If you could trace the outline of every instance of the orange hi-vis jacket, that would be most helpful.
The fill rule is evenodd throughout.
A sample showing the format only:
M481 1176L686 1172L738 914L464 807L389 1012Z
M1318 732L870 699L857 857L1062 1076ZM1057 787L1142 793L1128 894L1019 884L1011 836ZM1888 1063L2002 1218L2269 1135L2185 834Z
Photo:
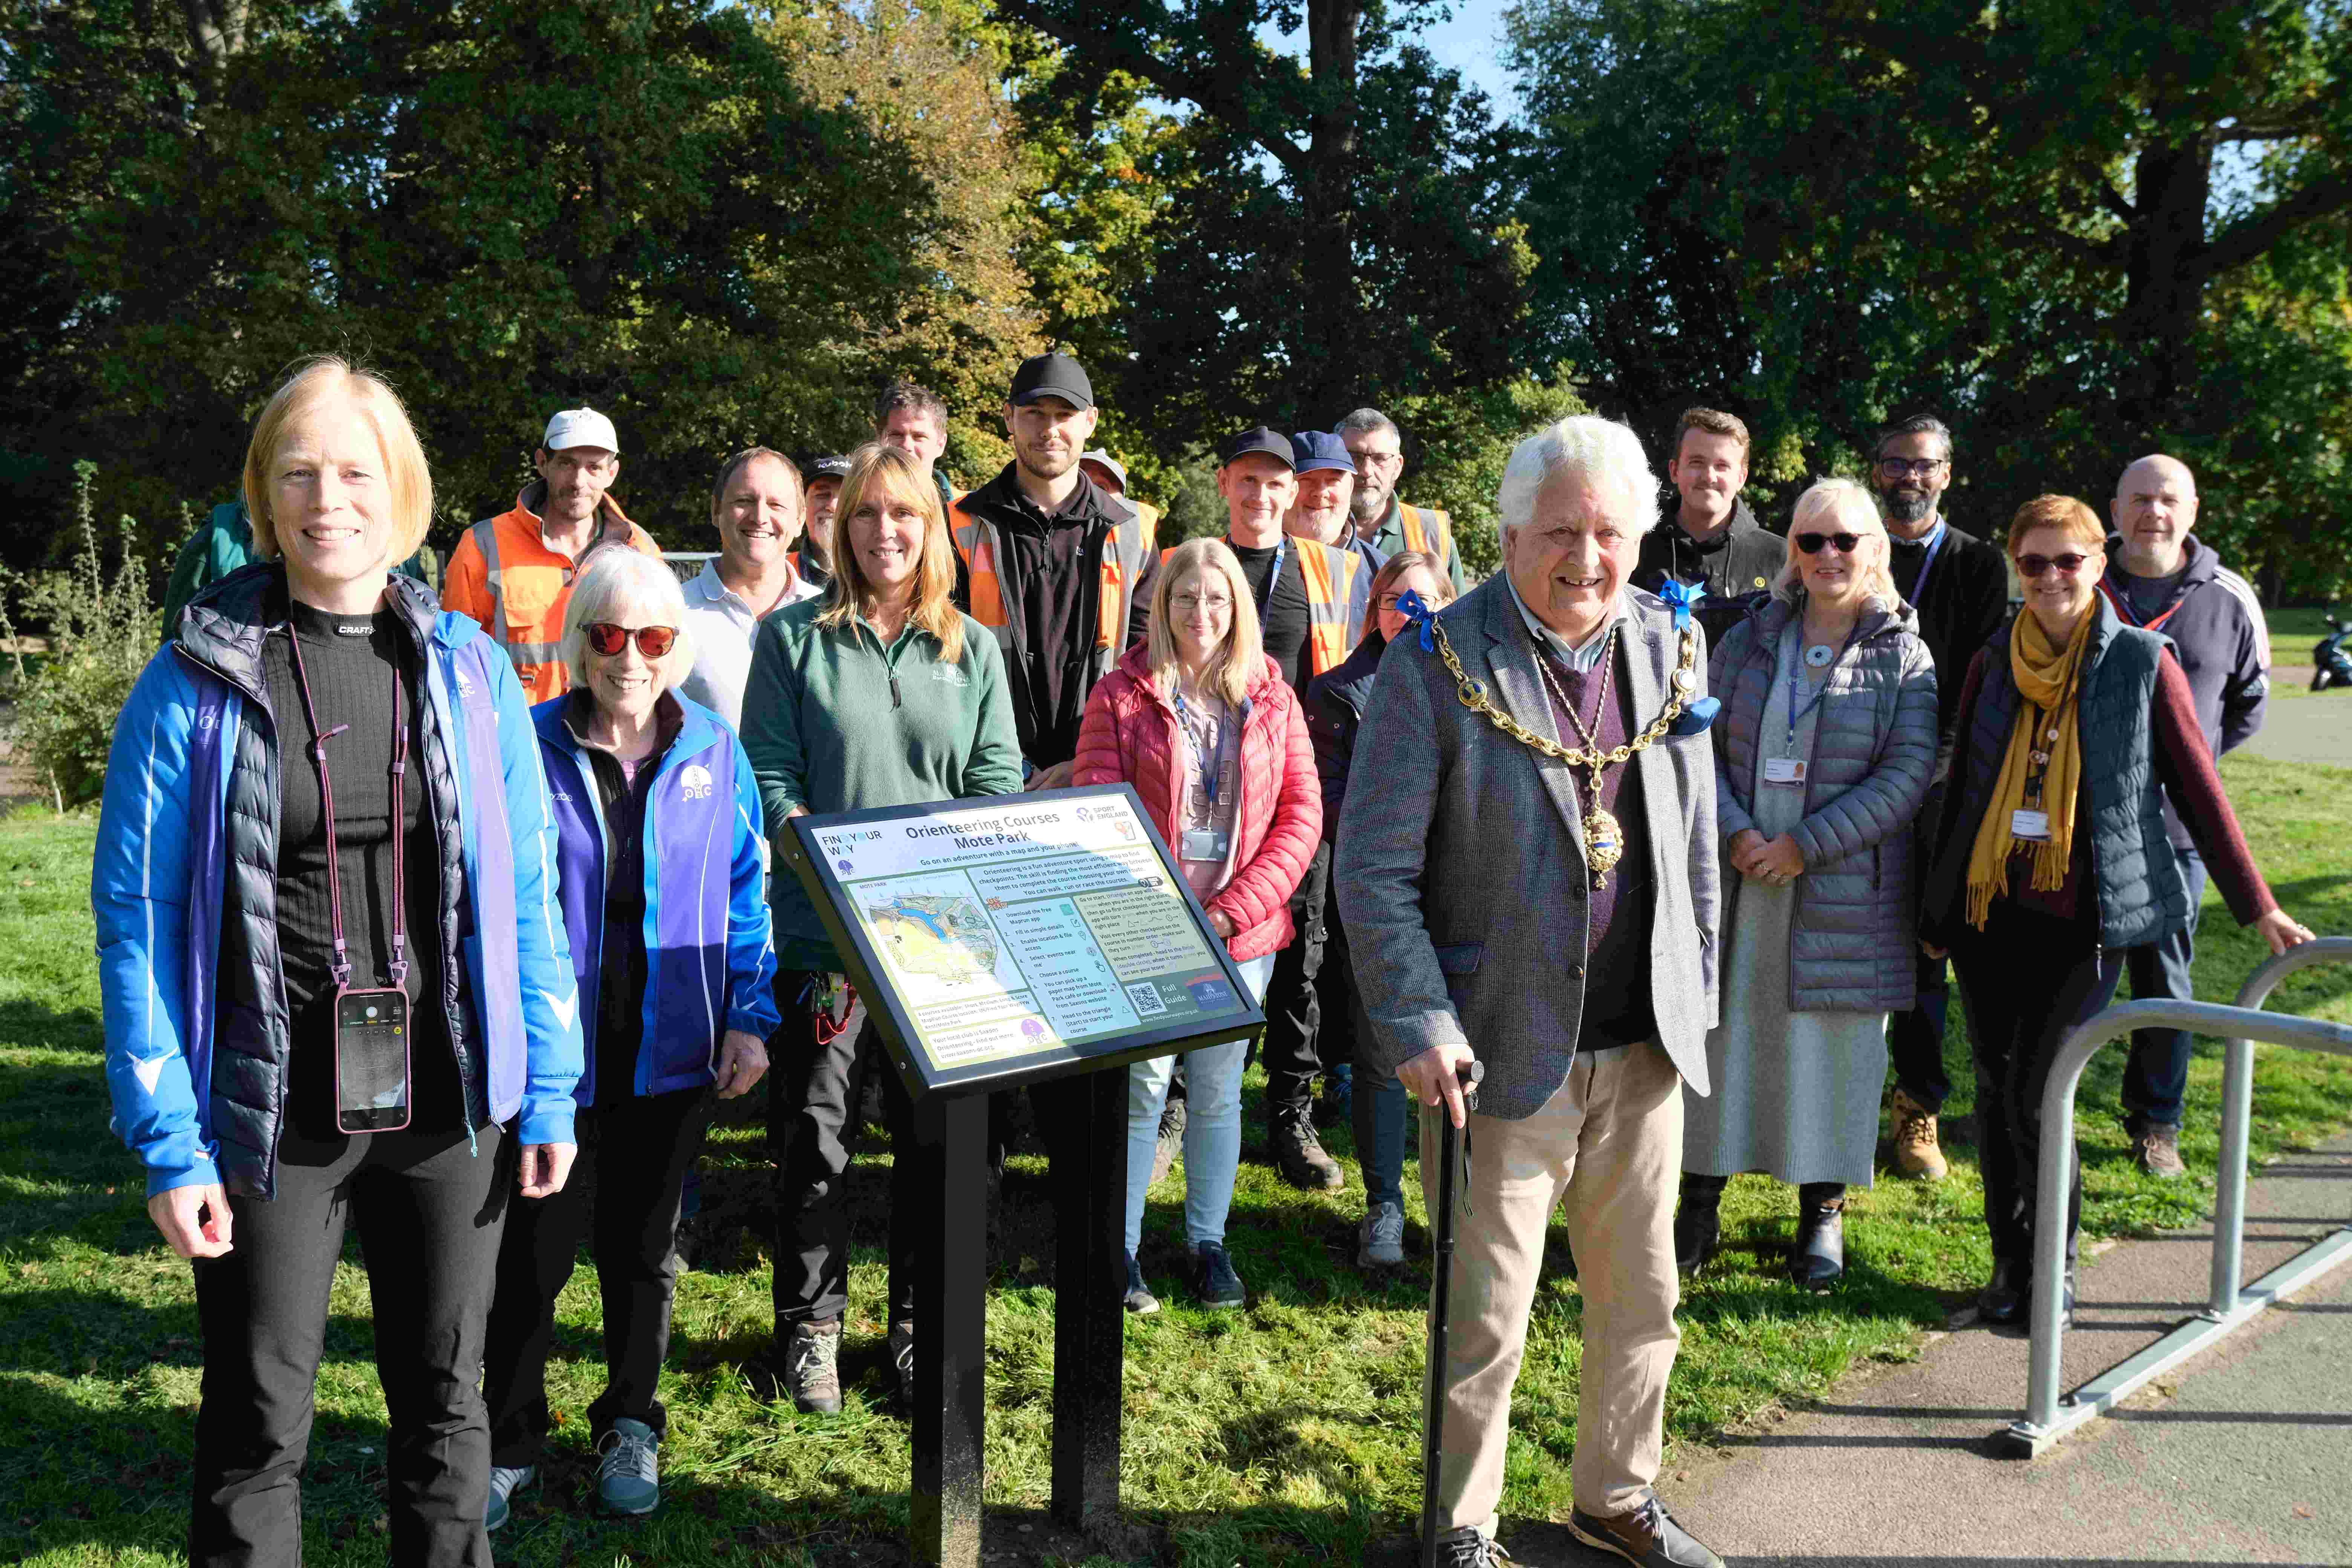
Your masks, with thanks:
M1442 563L1447 561L1452 546L1449 515L1441 510L1417 508L1399 502L1399 520L1403 549L1431 554Z
M1129 514L1113 527L1101 550L1098 626L1089 680L1099 680L1113 669L1127 647L1132 590L1154 555L1157 513L1147 515L1138 503L1103 492L1107 510ZM969 493L952 506L948 519L953 542L968 574L971 617L995 634L1009 660L1013 655L997 567L997 531L995 525L968 510Z
M571 586L579 566L597 549L623 544L656 557L659 550L649 535L625 517L609 496L601 504L597 532L577 560L546 547L540 517L528 503L544 499L543 487L534 484L519 496L513 510L471 525L450 555L441 595L443 607L472 616L504 647L532 704L565 692L570 678L562 656L562 630Z
M1311 674L1319 676L1344 662L1360 638L1369 613L1371 568L1357 550L1330 546L1312 538L1286 535L1286 543L1297 552L1309 611L1308 656ZM1160 552L1163 563L1172 548Z

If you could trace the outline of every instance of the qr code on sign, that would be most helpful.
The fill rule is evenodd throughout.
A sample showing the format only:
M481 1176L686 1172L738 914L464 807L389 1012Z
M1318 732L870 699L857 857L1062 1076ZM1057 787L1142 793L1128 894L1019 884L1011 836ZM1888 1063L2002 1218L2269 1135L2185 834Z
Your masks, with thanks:
M1167 1009L1154 983L1146 982L1129 984L1125 988L1132 1005L1139 1016L1151 1016L1163 1014Z

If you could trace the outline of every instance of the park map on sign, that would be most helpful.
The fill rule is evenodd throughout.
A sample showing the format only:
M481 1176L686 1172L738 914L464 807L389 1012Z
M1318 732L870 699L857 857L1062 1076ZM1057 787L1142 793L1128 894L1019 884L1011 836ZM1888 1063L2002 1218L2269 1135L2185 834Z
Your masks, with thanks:
M868 923L877 937L892 944L892 959L905 972L929 976L952 986L977 984L992 977L997 965L998 947L994 928L979 905L968 897L898 895L866 906Z

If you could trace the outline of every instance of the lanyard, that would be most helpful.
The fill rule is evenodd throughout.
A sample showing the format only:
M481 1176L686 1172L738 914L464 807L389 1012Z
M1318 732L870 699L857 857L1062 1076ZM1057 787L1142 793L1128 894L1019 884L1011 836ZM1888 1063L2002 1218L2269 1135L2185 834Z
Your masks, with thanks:
M1212 743L1204 748L1185 721L1190 717L1190 710L1181 691L1175 695L1175 704L1180 719L1180 731L1194 753L1196 771L1202 779L1205 794L1212 807L1216 806L1221 784L1226 720L1215 720Z
M2104 575L2097 586L2126 623L2151 631L2158 631L2185 601L2185 595L2151 619L2142 622L2137 616L2129 602L2128 595L2118 591Z
M332 973L339 991L349 987L352 971L346 945L340 888L339 847L325 742L349 729L348 724L320 731L299 648L299 638L290 625L287 628L295 676L306 719L314 738L310 750L319 772L329 865L333 953ZM394 747L392 765L392 984L405 989L408 967L404 952L404 900L403 844L404 834L404 774L407 742L403 689L397 658L391 661L394 699Z
M1288 535L1279 537L1265 588L1261 592L1257 607L1262 628L1270 611L1271 602L1278 584L1286 556Z
M1946 541L1949 526L1940 518L1927 544L1926 554L1908 597L1915 608L1919 605L1940 551Z
M1784 754L1793 756L1797 729L1804 718L1825 699L1838 661L1834 659L1824 669L1819 688L1810 700L1800 705L1800 670L1803 664L1803 633L1800 622L1796 637L1797 648L1795 657L1790 659L1788 681L1789 694L1789 710ZM1839 658L1851 644L1853 634L1849 634L1846 643L1841 645Z

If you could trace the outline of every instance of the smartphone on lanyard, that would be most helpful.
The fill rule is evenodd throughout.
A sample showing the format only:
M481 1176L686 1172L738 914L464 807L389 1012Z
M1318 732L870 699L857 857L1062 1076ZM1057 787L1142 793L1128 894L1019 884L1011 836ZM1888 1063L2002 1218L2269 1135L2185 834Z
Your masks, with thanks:
M402 988L339 988L334 1002L334 1037L336 1079L337 1129L346 1134L403 1129L409 1123L411 1071L409 998Z

